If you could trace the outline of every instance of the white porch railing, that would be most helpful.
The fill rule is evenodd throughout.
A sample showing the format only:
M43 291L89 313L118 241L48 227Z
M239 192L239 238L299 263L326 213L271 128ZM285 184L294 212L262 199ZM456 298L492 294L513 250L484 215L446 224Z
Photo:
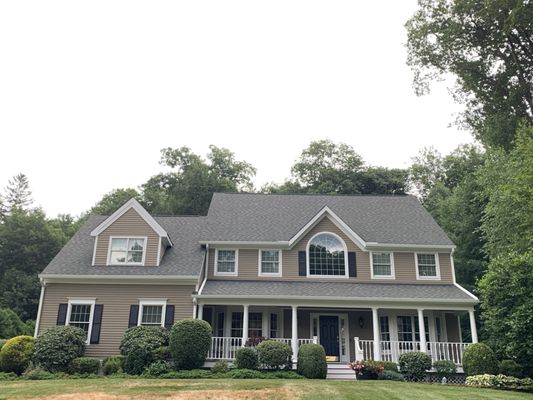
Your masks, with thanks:
M222 359L230 360L235 359L236 352L242 347L242 338L226 337L212 337L212 342L211 347L208 353L207 359L213 360ZM317 343L317 338L298 338L298 349L302 344L313 343ZM285 343L291 346L292 339L288 338L273 338L264 340L273 340Z
M462 358L464 350L470 343L447 342L427 342L426 352L431 356L432 361L447 360L453 361L459 367L462 363ZM421 351L420 342L390 341L381 341L379 346L380 352L380 360L387 361L398 362L400 355L408 352ZM374 340L361 340L355 336L354 340L356 360L362 361L367 360L375 360L374 351Z

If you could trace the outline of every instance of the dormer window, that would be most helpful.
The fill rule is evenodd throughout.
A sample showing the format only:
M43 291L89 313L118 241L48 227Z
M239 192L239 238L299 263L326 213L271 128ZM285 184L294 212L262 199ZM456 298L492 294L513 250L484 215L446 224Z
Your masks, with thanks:
M146 244L146 237L111 237L110 240L108 264L111 265L144 265Z
M346 245L340 237L332 233L324 232L316 235L311 239L308 245L308 276L330 277L347 276L347 250Z

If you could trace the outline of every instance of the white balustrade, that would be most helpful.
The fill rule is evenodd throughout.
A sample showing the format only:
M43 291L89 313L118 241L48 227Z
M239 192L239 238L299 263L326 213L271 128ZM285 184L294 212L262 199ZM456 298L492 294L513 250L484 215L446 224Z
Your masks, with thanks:
M209 359L234 359L237 351L239 349L242 347L242 337L212 337L212 342L210 350L207 357Z

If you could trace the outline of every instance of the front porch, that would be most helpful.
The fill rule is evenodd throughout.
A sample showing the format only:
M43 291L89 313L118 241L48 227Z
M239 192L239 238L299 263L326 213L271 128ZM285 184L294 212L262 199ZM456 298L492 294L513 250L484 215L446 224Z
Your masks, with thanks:
M461 368L463 351L470 344L463 342L460 329L459 316L465 313L470 315L473 342L477 342L477 337L472 310L451 310L395 308L323 308L292 305L288 306L199 304L197 317L205 320L211 324L213 331L212 345L208 355L210 361L222 359L233 360L238 349L244 346L256 346L261 340L270 339L284 342L291 346L296 361L299 347L306 343L320 343L325 349L329 362L346 363L355 360L377 360L397 362L401 354L413 351L425 351L435 360L450 360Z

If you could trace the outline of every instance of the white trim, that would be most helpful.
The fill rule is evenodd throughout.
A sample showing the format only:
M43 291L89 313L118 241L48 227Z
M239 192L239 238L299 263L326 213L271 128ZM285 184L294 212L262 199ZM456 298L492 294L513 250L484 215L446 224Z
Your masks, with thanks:
M172 244L167 233L155 220L140 204L136 199L132 198L123 205L91 232L91 236L97 236L107 229L113 223L130 209L133 208L146 222L158 235L168 239L170 247Z
M107 266L144 266L146 257L147 249L147 244L148 240L147 236L110 236L109 239L107 259ZM144 239L142 258L142 262L131 262L117 263L111 264L112 240L114 239L126 239L127 243L125 253L126 251L126 261L129 250L129 239Z
M38 309L35 326L34 333L34 337L37 337L38 332L41 318L43 303L46 283L42 280L41 281L41 289L39 302Z
M282 250L280 249L258 249L258 276L263 277L281 277L282 275ZM264 251L277 251L278 253L278 272L276 273L268 273L262 272L262 252Z
M454 283L454 287L455 286L466 294L473 299L477 301L479 301L479 298L474 295L466 289L460 285L456 283Z
M93 283L102 284L135 284L144 283L151 284L156 283L160 284L187 285L195 285L198 280L198 276L147 275L82 275L52 274L41 274L37 276L47 282L45 283L85 283L89 284Z
M161 321L161 326L164 327L165 323L166 311L167 299L139 299L139 310L138 317L137 326L141 326L143 311L143 306L162 306ZM145 326L154 326L152 323Z
M320 221L322 217L326 215L330 217L333 223L351 239L361 250L365 251L366 244L364 240L358 235L345 223L332 211L329 207L325 206L299 231L289 240L289 247L293 246L311 229Z
M420 249L429 251L430 250L438 251L443 250L453 251L456 247L455 245L433 245L411 244L398 244L388 243L366 242L366 250L386 251L399 250L406 251Z
M349 278L348 252L347 246L344 240L340 236L335 233L327 231L321 231L312 236L309 240L306 246L306 273L308 278L340 278L345 279ZM310 258L309 251L310 245L314 238L323 234L328 234L333 236L337 238L342 243L344 251L345 269L345 275L310 275Z
M159 237L158 242L157 259L156 267L160 265L161 255L162 240L161 237Z
M233 247L258 249L256 248L278 248L289 249L289 241L199 241L198 243L201 245L210 245L214 248L219 248L228 247L233 248Z
M238 276L238 268L239 250L236 248L230 248L218 249L219 248L215 249L214 271L214 276ZM218 255L219 251L233 251L235 252L234 271L232 272L219 272L218 269Z
M198 295L199 294L201 294L205 285L207 281L209 264L209 244L205 245L204 263L205 263L203 267L204 271L204 278L202 283L201 284L199 289L197 288Z
M68 304L66 317L65 322L66 326L70 325L70 321L71 315L72 305L89 305L91 306L89 319L89 323L86 342L87 345L90 345L90 340L92 331L93 323L94 311L96 303L96 298L68 298Z
M441 280L440 270L439 253L434 253L426 252L428 253L420 252L415 252L414 255L415 260L416 276L417 280ZM424 255L425 254L431 254L435 256L435 260L436 276L421 276L419 275L418 254Z
M320 316L334 316L338 317L338 330L339 338L338 342L339 346L339 362L349 362L351 357L350 336L349 329L350 331L350 322L348 313L322 312L311 312L310 316L309 335L312 339L313 335L313 321L316 317L317 321L317 336L318 344L320 344ZM342 343L340 339L341 332L341 318L345 319L345 326L346 330L344 336L346 348L346 353L344 359L342 355Z
M395 280L395 273L394 254L393 252L379 251L371 251L369 255L370 259L370 263L371 279L382 280L382 279L391 280ZM384 254L388 253L390 262L391 274L389 275L375 275L374 273L373 258L373 254L375 253L379 253Z
M98 244L98 237L99 236L95 237L95 241L94 245L92 261L92 266L95 266L96 264L96 252Z

